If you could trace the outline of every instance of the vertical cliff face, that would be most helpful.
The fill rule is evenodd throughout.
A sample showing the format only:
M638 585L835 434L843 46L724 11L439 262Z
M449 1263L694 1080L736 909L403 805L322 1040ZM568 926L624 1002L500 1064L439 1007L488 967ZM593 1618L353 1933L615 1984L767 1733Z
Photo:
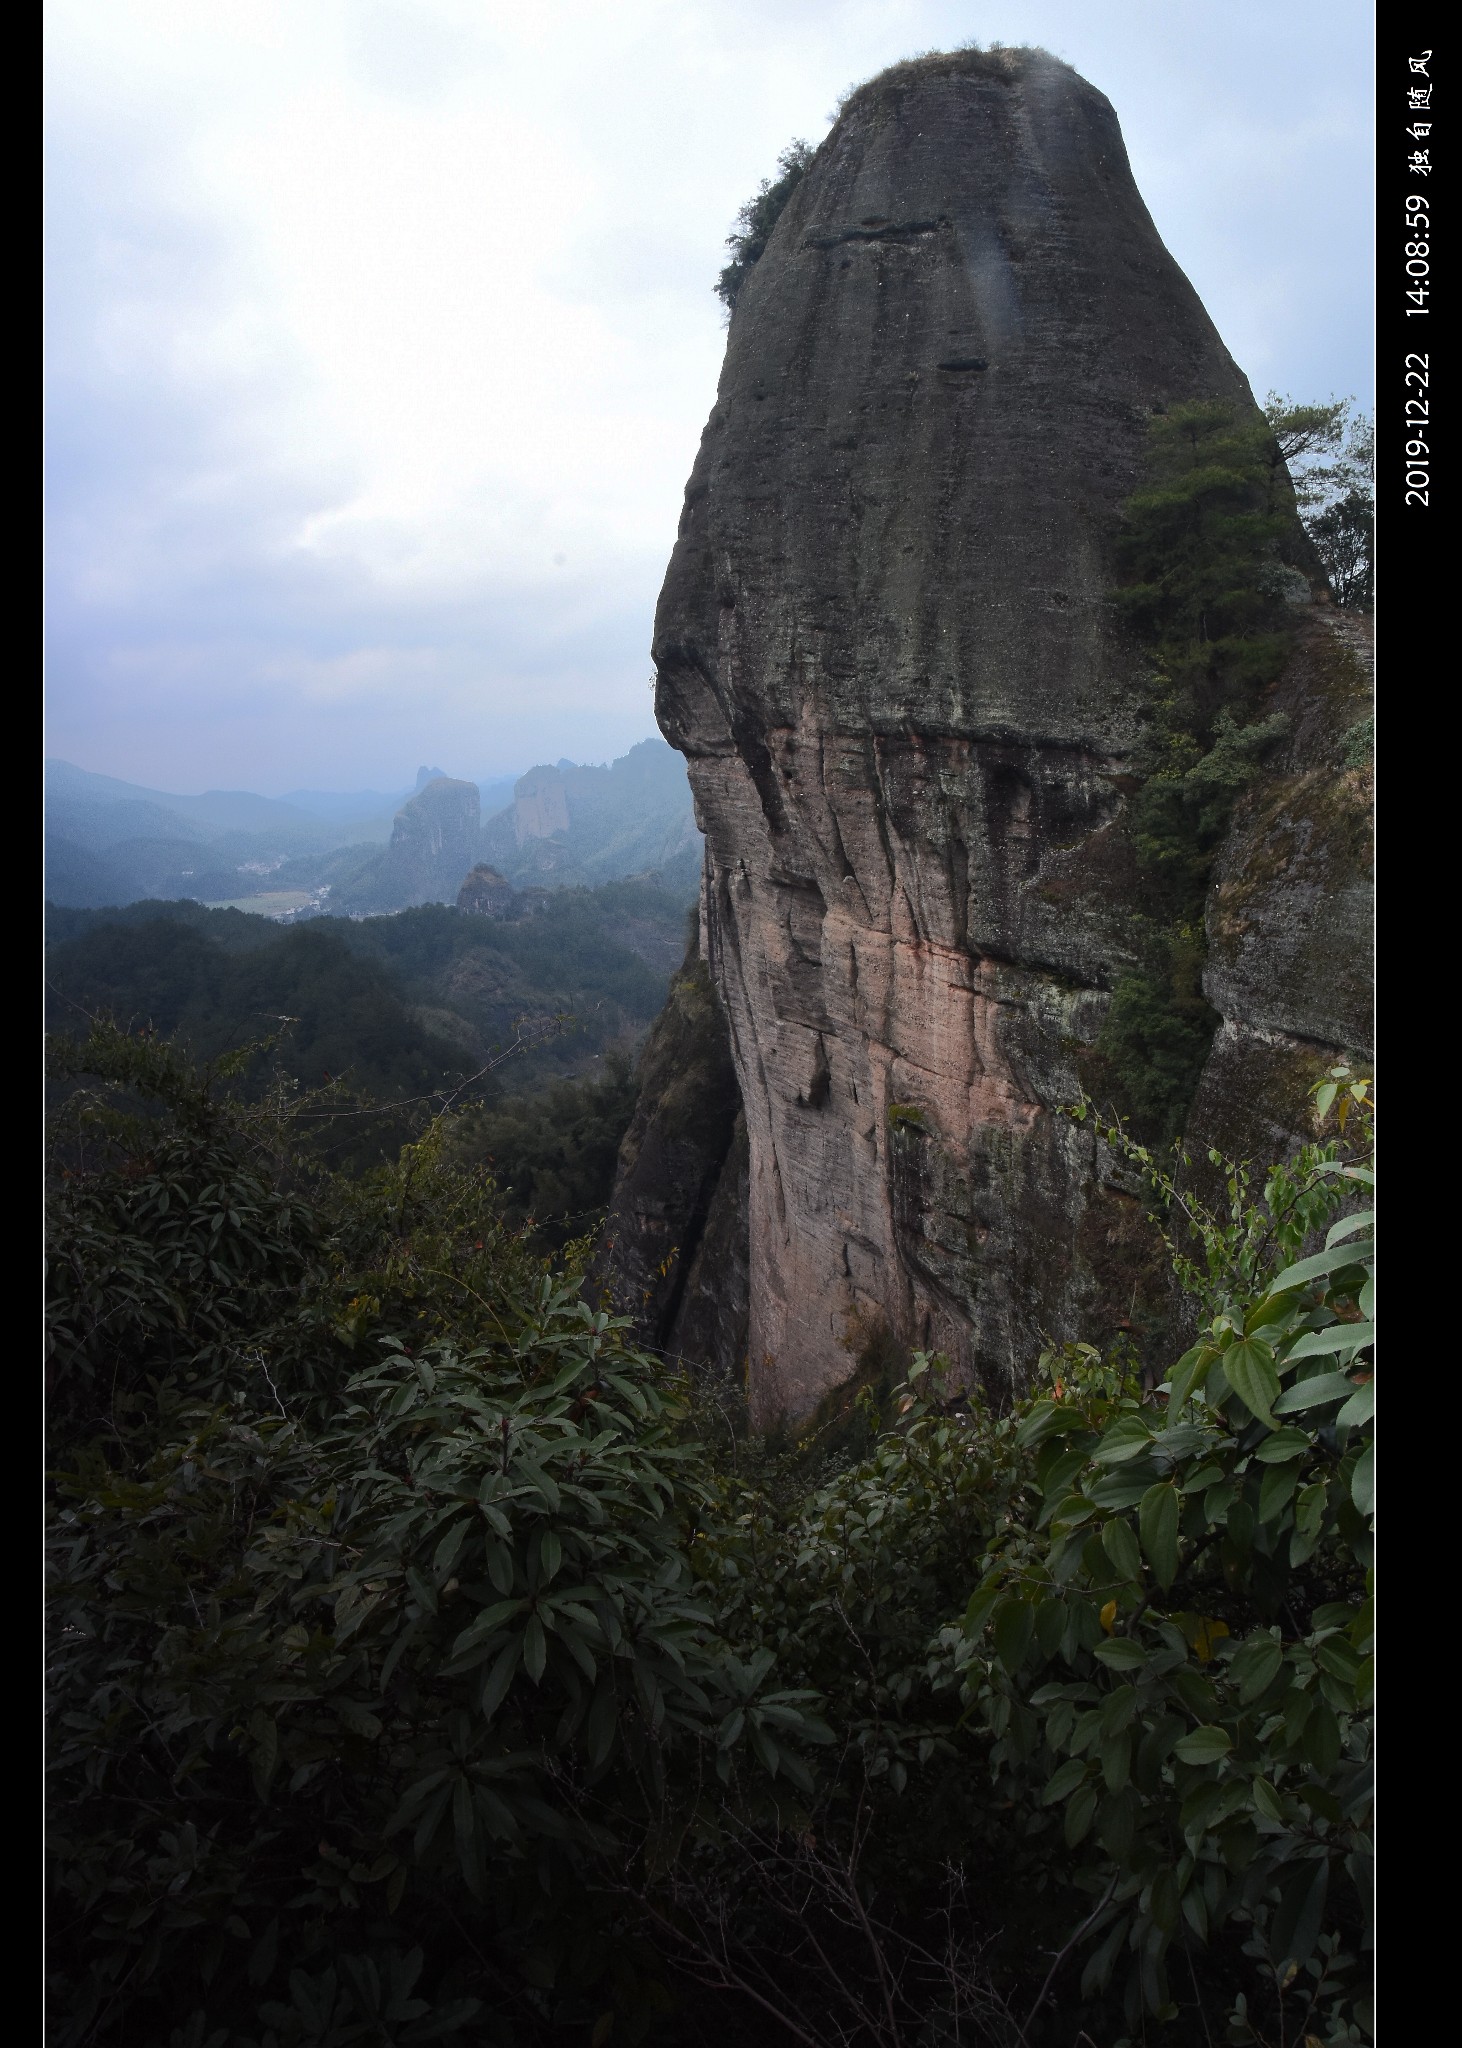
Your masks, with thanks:
M1034 1359L1042 1330L1074 1335L1092 1294L1091 1219L1105 1199L1089 1140L1051 1109L1077 1089L1076 1058L1098 1035L1114 982L1135 959L1133 857L1121 824L1152 685L1110 602L1122 503L1138 483L1152 412L1195 397L1253 405L1247 385L1155 230L1131 179L1116 118L1100 92L1040 52L927 59L876 79L848 102L742 288L656 620L657 711L664 734L686 754L706 846L705 947L729 1026L746 1119L751 1394L755 1413L802 1412L849 1369L849 1335L877 1319L998 1382ZM1273 945L1261 934L1222 953L1229 1075L1209 1088L1211 1114L1240 1087L1254 987L1274 983ZM1354 991L1327 1016L1255 1016L1264 1042L1355 1043Z
M383 885L411 904L424 902L456 889L463 875L474 863L480 829L480 793L477 784L438 776L426 782L397 813L383 866Z
M745 1137L725 1021L698 947L692 944L639 1058L639 1099L620 1151L614 1192L590 1282L590 1292L633 1321L636 1338L672 1360L687 1362L716 1382L737 1377L746 1346Z

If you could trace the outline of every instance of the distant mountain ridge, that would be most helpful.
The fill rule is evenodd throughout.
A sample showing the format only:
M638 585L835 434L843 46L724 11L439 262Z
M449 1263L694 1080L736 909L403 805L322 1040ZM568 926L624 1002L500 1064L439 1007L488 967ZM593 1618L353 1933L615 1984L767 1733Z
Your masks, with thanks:
M154 789L53 759L44 762L46 895L56 905L97 908L155 899L239 904L267 915L369 914L426 902L454 903L469 868L486 861L516 887L584 886L648 874L687 898L697 887L701 849L683 760L659 738L651 738L611 764L587 767L563 758L515 778L455 779L425 765L404 793L296 791L280 799L217 789L190 796Z
M242 791L208 790L196 796L179 795L132 784L54 759L44 762L47 807L57 800L73 812L122 804L143 804L174 815L195 827L199 837L209 838L229 832L253 832L284 829L309 832L318 831L320 820L291 803Z

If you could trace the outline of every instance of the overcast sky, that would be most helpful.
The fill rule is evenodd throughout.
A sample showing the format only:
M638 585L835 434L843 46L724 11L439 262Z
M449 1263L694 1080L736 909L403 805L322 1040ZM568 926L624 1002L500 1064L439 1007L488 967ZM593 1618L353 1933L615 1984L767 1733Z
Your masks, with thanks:
M733 216L792 136L821 141L841 93L899 57L970 41L1038 42L1073 64L1112 99L1147 207L1257 392L1371 397L1372 8L1355 0L497 0L49 0L49 754L168 790L405 787L421 763L483 777L558 758L608 760L653 731L648 651L654 605L725 342L712 288Z

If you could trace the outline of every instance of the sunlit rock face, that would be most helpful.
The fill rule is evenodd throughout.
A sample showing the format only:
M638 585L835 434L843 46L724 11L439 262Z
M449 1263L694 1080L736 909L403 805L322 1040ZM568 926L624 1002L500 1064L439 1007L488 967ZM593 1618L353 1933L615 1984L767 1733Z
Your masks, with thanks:
M1077 1092L1076 1055L1098 1035L1113 982L1134 960L1132 857L1118 825L1144 714L1145 666L1110 605L1121 504L1137 483L1152 409L1195 397L1253 399L1192 289L1164 248L1132 181L1116 117L1100 92L1040 52L926 59L876 79L848 102L742 288L656 618L657 712L665 736L686 754L705 844L705 948L729 1024L747 1135L750 1393L756 1417L803 1413L851 1369L850 1349L878 1322L1002 1386L1030 1373L1044 1334L1076 1335L1093 1294L1093 1217L1114 1200L1086 1133L1051 1112ZM1231 947L1217 1004L1238 1031L1276 956L1265 938ZM1357 1043L1351 999L1333 1016L1266 1014L1263 1032ZM1233 1054L1210 1116L1243 1087L1244 1058Z

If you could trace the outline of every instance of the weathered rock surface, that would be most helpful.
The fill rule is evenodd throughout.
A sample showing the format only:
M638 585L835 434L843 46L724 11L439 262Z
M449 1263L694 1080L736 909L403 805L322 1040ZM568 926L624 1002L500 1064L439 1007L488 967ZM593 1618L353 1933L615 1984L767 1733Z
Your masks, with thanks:
M617 878L654 879L676 893L694 894L702 856L684 761L660 738L642 741L607 767L567 763L533 768L516 782L513 805L485 821L478 858L488 861L517 886L548 879L555 886L590 885Z
M697 944L693 942L638 1061L640 1095L621 1149L614 1193L589 1285L592 1293L603 1292L615 1312L630 1317L638 1340L670 1358L684 1357L712 1376L740 1386L745 1353L747 1304L746 1145L726 1025Z
M497 870L486 864L477 864L465 877L458 891L456 908L462 912L502 920L515 919L518 914L518 893Z
M1205 993L1222 1018L1190 1115L1190 1128L1233 1157L1276 1159L1301 1131L1297 1108L1319 1068L1338 1051L1369 1057L1373 978L1372 813L1373 779L1360 729L1372 712L1374 657L1370 620L1323 606L1306 618L1294 657L1270 696L1272 707L1290 718L1290 733L1262 779L1241 799L1217 866L1206 918L1208 942Z
M803 1412L849 1370L849 1331L875 1317L999 1386L1031 1370L1043 1334L1076 1335L1099 1287L1091 1245L1127 1228L1085 1133L1051 1112L1077 1091L1076 1056L1098 1036L1113 982L1135 962L1133 856L1120 825L1147 706L1145 664L1110 606L1121 503L1137 485L1151 412L1191 398L1253 399L1192 289L1163 247L1131 179L1116 118L1100 92L1041 52L924 59L876 79L849 100L742 288L654 627L659 723L686 757L706 845L704 915L708 961L724 1006L746 1122L750 1389L756 1416ZM1359 962L1360 926L1351 880L1351 810L1331 802L1341 726L1299 663L1287 683L1300 712L1287 763L1245 806L1214 902L1213 1001L1225 1018L1194 1114L1218 1131L1264 1061L1266 1118L1276 1128L1301 1116L1298 1067L1364 1038L1365 971L1324 972L1336 946ZM1255 877L1252 848L1273 850L1275 887ZM1336 629L1318 608L1305 644L1323 648Z
M424 784L396 813L391 840L380 864L377 883L382 903L412 905L449 898L476 859L480 829L480 793L477 784L438 776Z
M514 788L513 825L519 848L531 840L549 839L558 834L567 835L569 828L569 816L562 772L555 766L542 766L532 770L518 781Z

